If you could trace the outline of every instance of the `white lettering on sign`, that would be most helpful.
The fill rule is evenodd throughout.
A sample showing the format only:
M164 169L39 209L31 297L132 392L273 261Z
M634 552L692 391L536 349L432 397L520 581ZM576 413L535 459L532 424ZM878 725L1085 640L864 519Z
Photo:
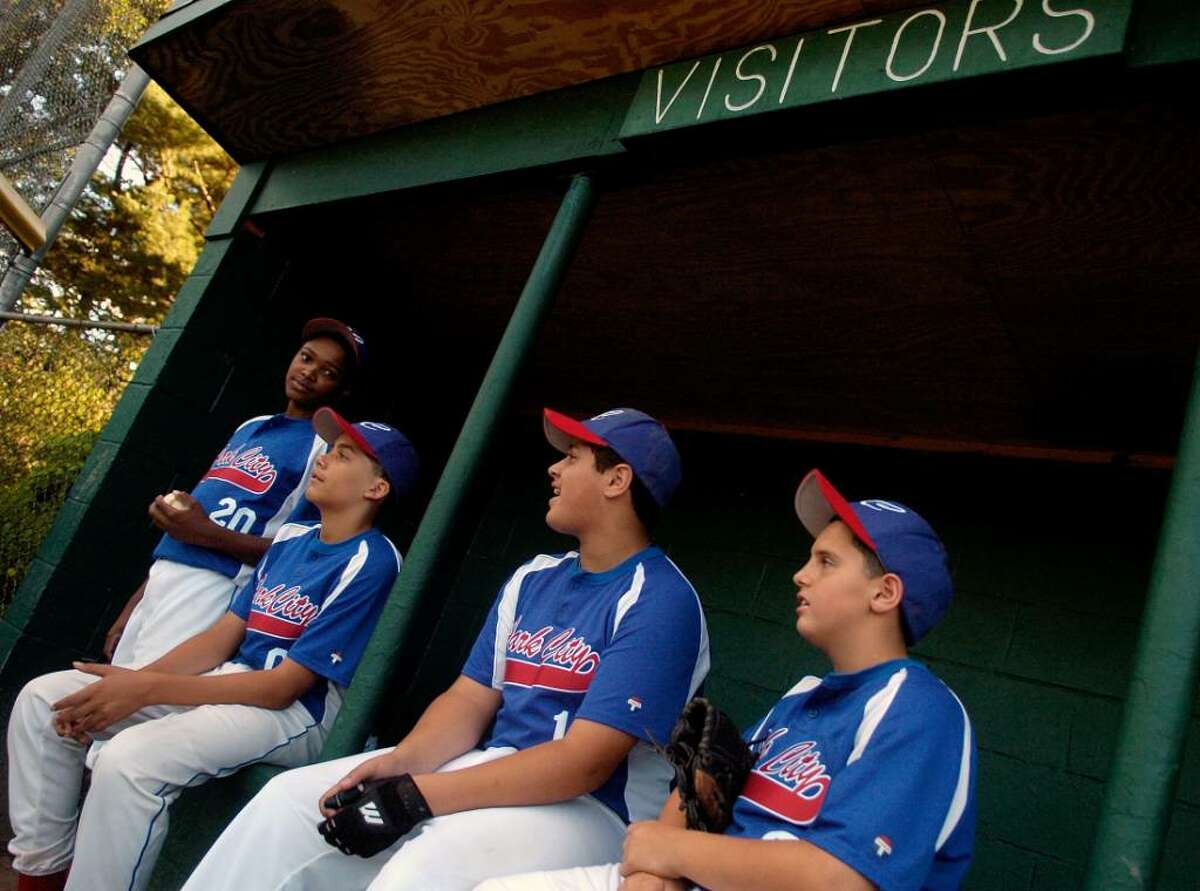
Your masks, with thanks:
M742 67L746 60L756 53L763 51L769 52L772 63L777 57L777 51L773 45L768 44L755 47L747 52L739 59L735 68L735 77L741 81L757 81L759 85L753 96L749 101L735 105L730 102L731 97L728 93L725 98L725 105L728 110L736 112L748 109L758 102L765 91L767 86L767 78L761 74L753 74L747 75L743 72Z
M719 55L716 59L702 99L696 115L697 121L703 115L712 87L721 64L722 59Z
M656 112L656 124L661 122L690 80L692 76L699 67L701 63L697 60L687 74L668 102L666 108L662 108L661 104L662 86L664 69L659 68L657 83Z
M897 30L892 42L885 68L886 75L893 81L902 82L914 79L925 73L933 63L939 50L947 20L945 15L940 10L928 9L915 13L904 21ZM895 54L905 30L912 22L924 16L935 16L938 21L937 32L926 61L920 68L910 74L900 75L896 74L894 68Z
M978 6L984 0L972 0L966 19L954 61L953 70L958 72L964 49L970 37L981 34L986 34L992 43L1001 61L1007 62L1008 58L1001 42L995 32L1011 23L1021 11L1023 4L1023 0L1014 0L1014 6L1012 11L1006 19L998 24L990 25L975 29L970 28Z
M846 39L832 83L831 92L836 93L856 32L859 28L877 25L882 23L883 19L877 19L829 30L827 34L832 35L849 31Z
M673 64L646 72L623 124L621 138L739 116L887 91L894 88L951 80L1087 57L1123 53L1134 0L1111 0L1103 6L1090 0L949 0L939 3ZM776 101L764 101L770 93Z
M779 98L778 102L781 104L785 101L790 84L791 84L797 61L804 44L804 37L798 39L796 47L793 53Z
M1032 41L1033 48L1038 52L1045 55L1052 55L1068 52L1076 48L1088 39L1094 29L1095 23L1095 16L1089 11L1082 8L1061 11L1052 9L1050 5L1050 0L1042 0L1042 8L1046 15L1055 18L1071 16L1078 16L1084 19L1084 30L1078 39L1068 45L1057 48L1046 48L1042 42L1040 33L1034 33Z

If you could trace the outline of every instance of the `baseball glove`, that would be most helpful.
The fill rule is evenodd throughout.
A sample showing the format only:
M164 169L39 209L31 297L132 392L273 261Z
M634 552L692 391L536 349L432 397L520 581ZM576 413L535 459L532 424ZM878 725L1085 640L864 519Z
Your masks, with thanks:
M336 813L318 824L318 830L326 841L346 854L354 854L365 858L373 856L388 847L419 824L433 816L424 797L408 773L399 777L363 783L335 794L324 802L326 809L338 809Z
M686 811L688 828L715 833L721 833L731 821L733 806L756 760L756 756L741 736L735 724L726 714L703 698L695 698L686 705L673 730L663 753L674 769L681 810Z

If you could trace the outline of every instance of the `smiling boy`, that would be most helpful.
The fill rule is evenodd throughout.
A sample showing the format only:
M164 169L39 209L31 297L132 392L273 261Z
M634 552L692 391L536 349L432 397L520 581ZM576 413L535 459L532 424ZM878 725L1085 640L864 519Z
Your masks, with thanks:
M259 761L293 767L315 759L340 706L342 689L349 683L400 566L399 553L372 524L385 498L410 491L416 474L416 455L403 435L387 425L370 422L350 425L327 407L314 416L314 425L332 450L317 457L306 495L321 512L320 524L286 524L223 618L140 670L77 662L75 670L44 675L28 683L16 700L8 729L10 819L15 834L9 845L20 890L143 888L147 885L167 827L169 807L183 789ZM97 759L82 814L77 811L88 737L107 740Z
M654 753L651 741L665 739L679 710L701 684L709 665L707 632L697 595L678 569L650 540L649 525L680 482L679 455L662 424L634 409L617 409L580 422L547 409L543 423L546 437L564 456L549 468L551 496L545 521L551 528L578 541L578 550L534 557L504 583L458 679L428 707L411 732L391 750L346 758L282 774L266 786L224 832L190 878L187 889L325 887L454 891L472 887L485 877L527 870L606 862L618 856L627 821L654 816L667 794L670 770Z
M952 589L944 548L931 527L908 506L878 499L848 503L818 470L803 480L794 498L797 514L814 540L808 561L796 574L796 631L831 660L833 672L821 678L805 677L744 735L758 759L733 809L731 825L720 835L688 830L674 792L656 820L631 825L621 865L517 876L482 883L478 891L680 891L697 885L711 890L865 891L872 888L947 891L961 886L970 862L974 837L975 746L970 721L956 695L906 651L938 623L949 605Z
M164 531L145 582L133 594L106 635L103 652L116 666L135 667L148 664L191 636L211 626L225 612L235 591L243 585L289 515L307 521L316 519L316 511L302 500L317 457L326 445L311 427L313 413L347 394L352 380L363 371L367 346L359 333L338 319L314 318L303 326L300 345L284 376L285 410L277 415L251 418L236 429L191 494L176 493L173 504L161 495L148 506L151 520Z

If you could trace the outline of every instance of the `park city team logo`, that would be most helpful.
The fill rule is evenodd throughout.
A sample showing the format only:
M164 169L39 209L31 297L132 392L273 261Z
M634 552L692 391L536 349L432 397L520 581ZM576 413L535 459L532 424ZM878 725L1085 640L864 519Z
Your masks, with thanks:
M277 470L267 454L263 452L261 445L243 449L225 449L217 457L204 479L215 479L222 480L256 495L260 495L268 491L277 477Z
M760 745L760 760L747 780L740 797L778 817L796 825L807 825L812 823L820 812L831 782L816 741L808 740L789 745L772 755L771 750L788 732L787 728L781 728L770 732Z
M582 692L587 690L600 663L600 655L588 643L583 635L576 635L574 626L556 632L552 624L533 631L515 629L508 637L504 683L525 687L534 687L565 692Z
M288 587L282 584L268 588L258 581L252 601L252 607L247 622L247 629L282 639L296 640L319 611L319 607L301 592L301 586ZM330 655L334 664L341 659L340 653Z

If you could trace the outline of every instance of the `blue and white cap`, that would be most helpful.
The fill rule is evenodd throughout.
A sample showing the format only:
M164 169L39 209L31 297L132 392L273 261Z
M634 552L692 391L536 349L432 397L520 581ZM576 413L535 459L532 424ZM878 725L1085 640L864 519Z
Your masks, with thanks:
M795 511L808 532L815 537L835 518L843 521L855 536L874 552L886 571L899 575L904 587L901 611L906 642L910 645L915 644L942 619L951 601L953 590L944 546L930 525L915 511L897 502L874 499L849 503L818 470L814 469L803 479L795 495Z
M566 453L573 439L588 444L612 448L628 464L659 506L665 506L681 481L682 474L679 454L665 427L649 415L631 408L620 408L604 412L581 422L546 407L544 411L543 427L548 440L558 451Z
M331 445L344 433L367 455L380 464L388 478L393 496L400 497L410 494L414 488L419 475L419 461L416 451L407 438L398 430L382 422L368 421L351 424L330 407L323 407L314 414L312 422L317 434Z

